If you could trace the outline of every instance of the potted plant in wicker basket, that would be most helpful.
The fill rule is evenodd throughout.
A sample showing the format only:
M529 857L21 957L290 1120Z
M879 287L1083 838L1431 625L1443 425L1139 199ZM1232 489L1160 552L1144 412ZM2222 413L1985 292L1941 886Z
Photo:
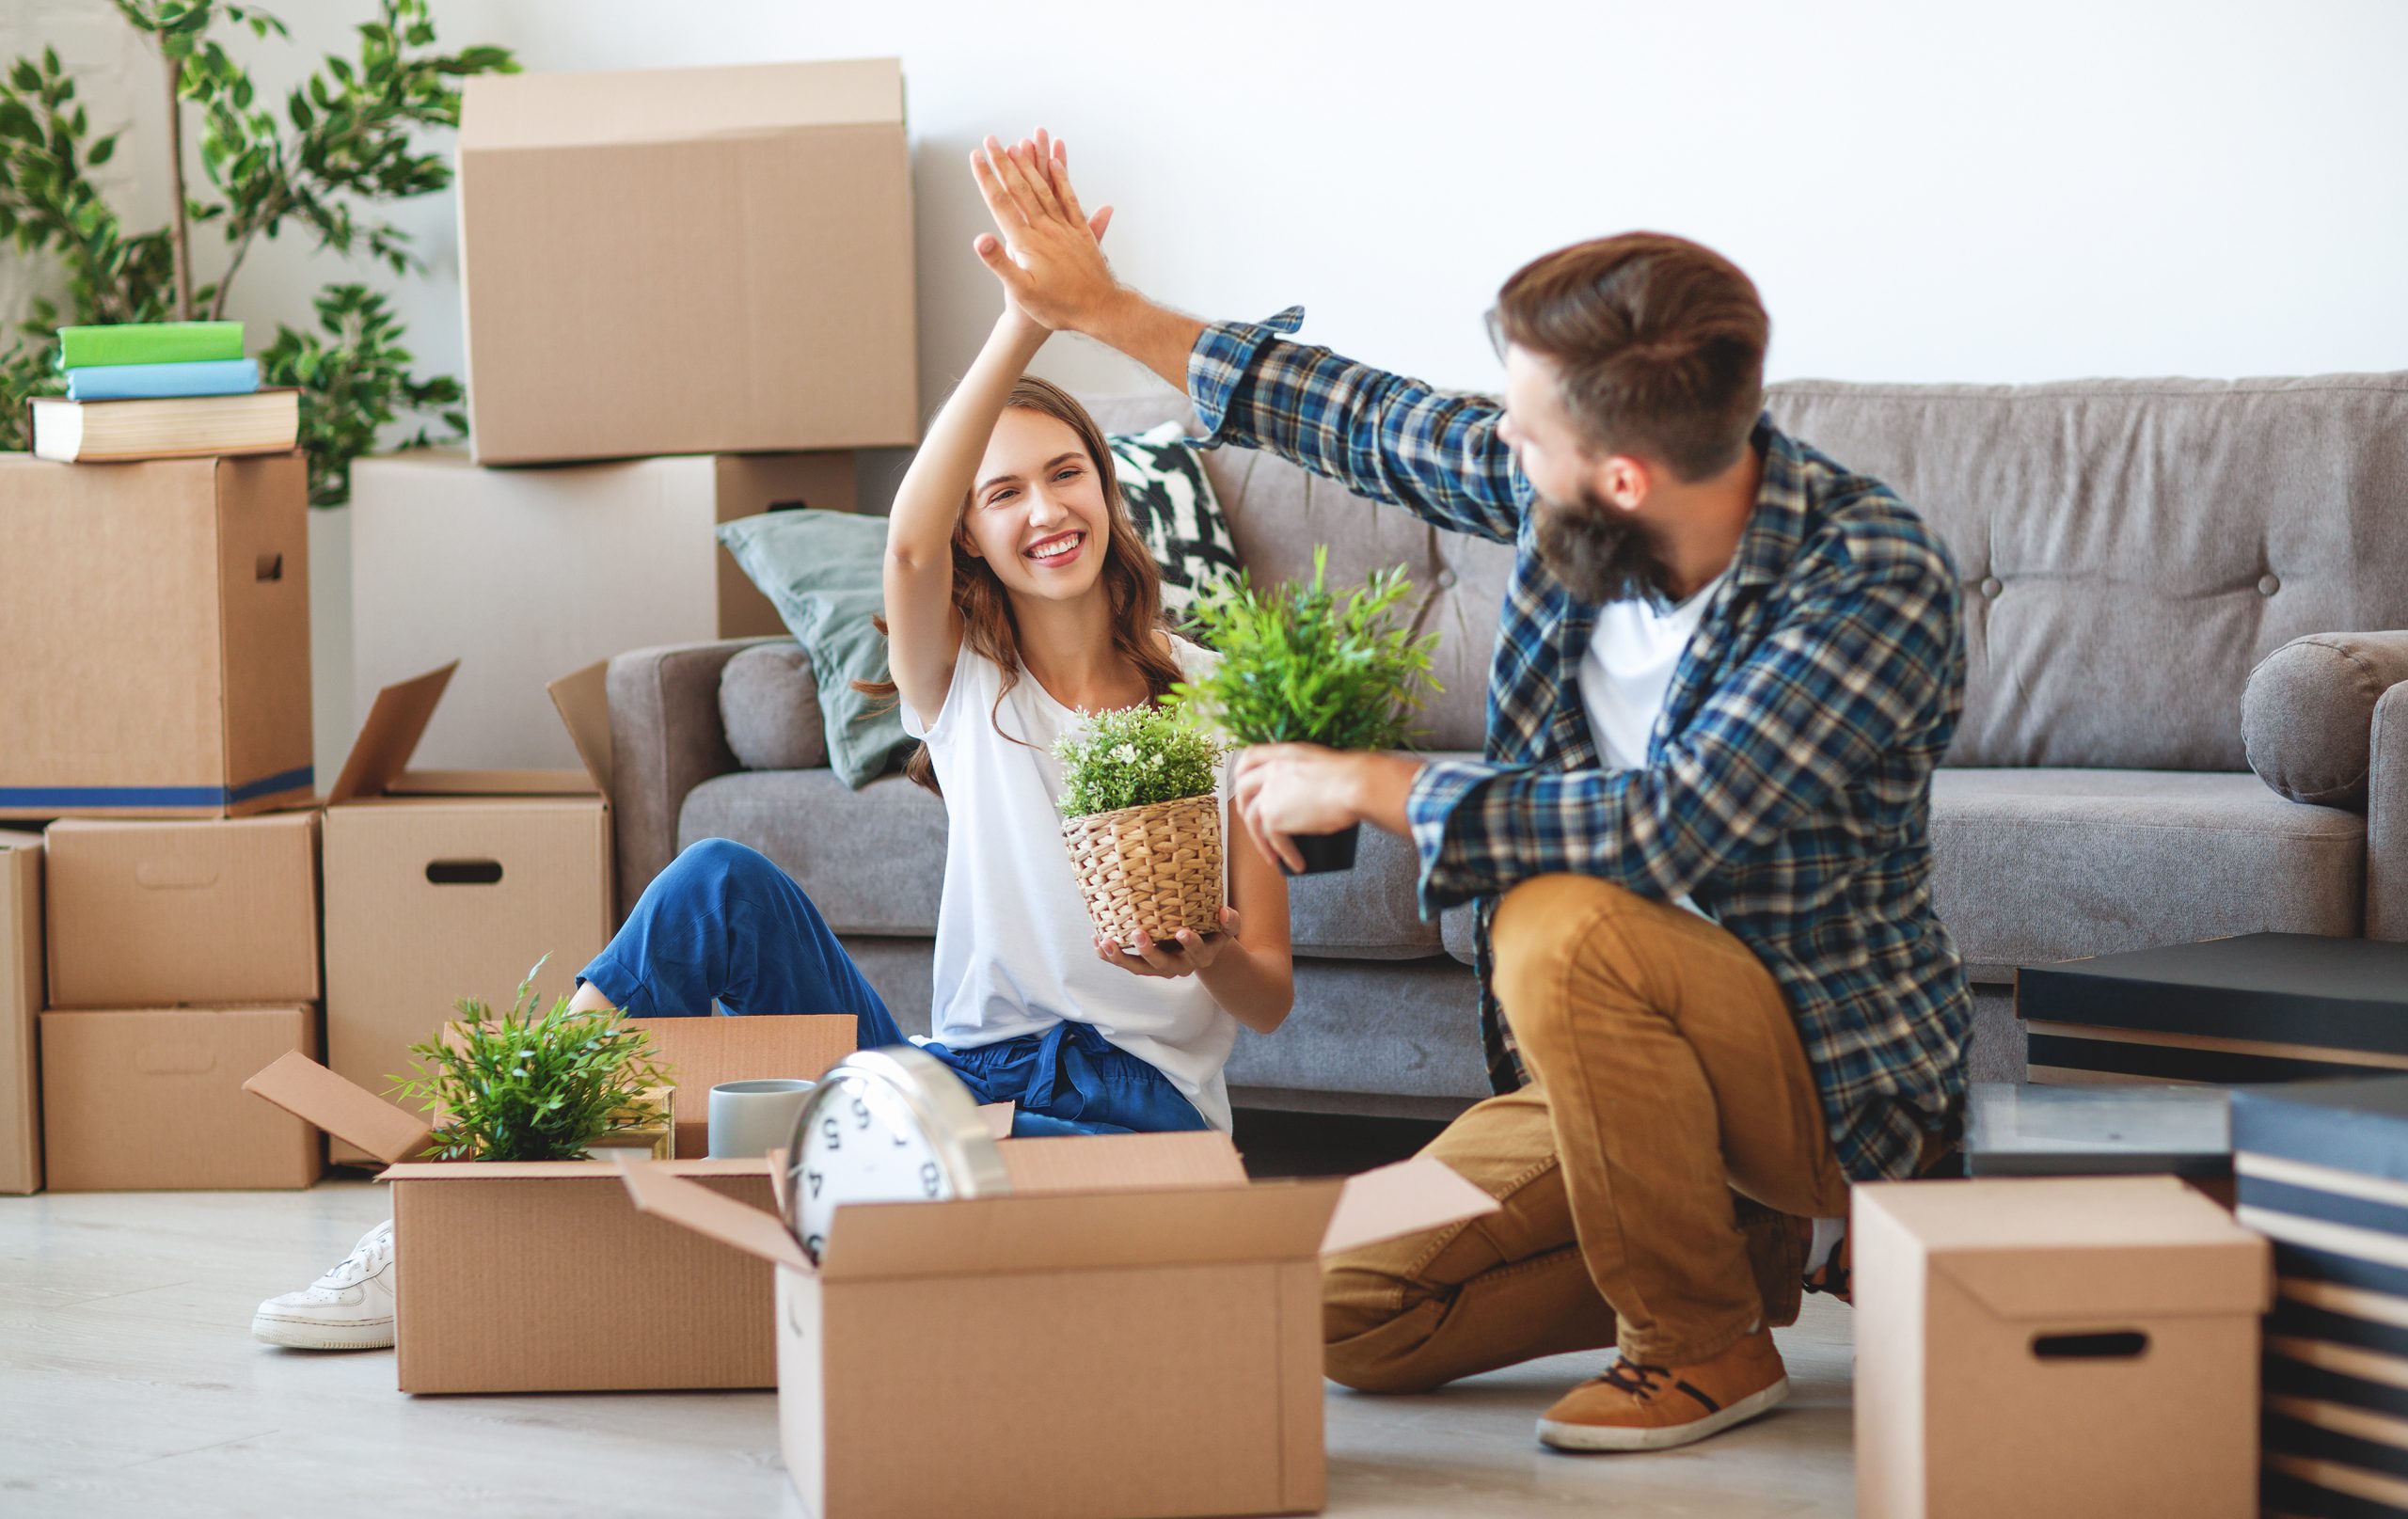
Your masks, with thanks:
M1223 892L1223 848L1217 781L1222 746L1175 709L1142 706L1095 714L1054 746L1065 771L1061 830L1096 933L1121 943L1131 943L1141 930L1159 941L1172 940L1183 927L1201 935L1219 932Z
M628 1024L620 1011L571 1012L565 997L540 1014L531 971L507 1015L496 1020L483 1001L463 998L454 1005L460 1018L437 1037L411 1046L412 1075L393 1077L393 1095L417 1103L420 1112L440 1116L427 1155L439 1160L555 1161L582 1159L598 1141L661 1149L671 1130L669 1073L654 1054L647 1032Z
M1316 548L1311 578L1258 590L1244 575L1201 592L1190 609L1195 634L1222 656L1219 664L1200 679L1174 688L1173 699L1225 733L1234 744L1308 743L1340 750L1375 751L1401 748L1411 736L1411 720L1427 694L1440 689L1431 673L1436 634L1415 636L1402 612L1411 584L1402 565L1375 573L1358 590L1338 594L1325 586L1326 546ZM1307 874L1353 868L1360 825L1332 834L1296 838Z

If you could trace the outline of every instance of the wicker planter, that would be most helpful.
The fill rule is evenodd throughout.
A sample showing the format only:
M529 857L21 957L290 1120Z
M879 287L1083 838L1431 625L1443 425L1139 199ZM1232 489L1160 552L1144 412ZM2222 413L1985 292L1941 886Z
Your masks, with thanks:
M1201 935L1219 931L1222 901L1223 854L1219 801L1215 796L1205 795L1069 819L1061 827L1073 869L1096 932L1119 943L1132 941L1140 929L1161 941L1186 928Z

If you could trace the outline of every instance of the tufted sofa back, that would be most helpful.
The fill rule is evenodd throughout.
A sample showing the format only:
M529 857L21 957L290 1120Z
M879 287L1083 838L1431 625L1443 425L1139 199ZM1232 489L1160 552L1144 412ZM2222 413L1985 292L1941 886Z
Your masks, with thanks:
M2408 372L2240 381L2091 381L2023 387L1860 385L1808 381L1773 386L1768 403L1778 425L1847 467L1889 483L1937 529L1963 576L1969 663L1967 710L1949 763L1967 766L2061 766L2198 770L2242 770L2241 698L2250 669L2275 647L2305 633L2408 628ZM1382 564L1405 563L1418 591L1422 626L1443 634L1438 676L1447 688L1425 715L1429 749L1480 748L1486 677L1512 549L1429 528L1267 455L1231 448L1205 454L1243 560L1259 578L1308 573L1313 545L1329 544L1333 578L1352 582ZM1186 414L1182 399L1166 389L1089 402L1108 431L1132 431Z

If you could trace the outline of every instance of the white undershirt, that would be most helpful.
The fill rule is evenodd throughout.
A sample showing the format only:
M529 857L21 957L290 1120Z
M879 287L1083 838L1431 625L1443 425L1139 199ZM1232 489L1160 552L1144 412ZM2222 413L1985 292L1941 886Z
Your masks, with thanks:
M1090 1024L1111 1043L1161 1069L1209 1122L1227 1131L1232 1124L1223 1072L1239 1027L1195 974L1174 979L1141 977L1099 960L1093 931L1060 831L1061 767L1053 744L1081 720L1025 672L997 707L1002 671L964 644L936 722L924 727L907 702L901 714L907 733L926 740L949 816L947 853L934 951L933 1037L952 1047L972 1048L1045 1031L1065 1021ZM1174 637L1174 655L1189 679L1210 669L1219 657ZM1225 815L1228 775L1220 776Z
M1602 767L1608 771L1637 769L1647 766L1650 737L1663 709L1671 683L1707 607L1731 573L1728 568L1687 598L1664 610L1645 597L1612 602L1601 608L1576 679ZM1675 904L1708 917L1686 894Z

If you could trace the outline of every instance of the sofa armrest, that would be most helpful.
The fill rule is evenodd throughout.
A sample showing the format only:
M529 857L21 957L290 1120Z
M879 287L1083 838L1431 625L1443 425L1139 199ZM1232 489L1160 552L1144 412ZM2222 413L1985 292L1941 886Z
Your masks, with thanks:
M2366 937L2372 939L2408 941L2408 682L2392 685L2377 701L2371 723L2367 847Z
M2315 634L2290 641L2269 655L2251 672L2242 698L2242 738L2250 767L2275 791L2294 801L2363 810L2368 803L2372 741L2377 705L2388 691L2408 679L2408 631Z
M757 638L654 647L623 653L610 660L607 681L613 750L612 805L614 816L618 918L623 921L642 891L676 854L678 817L686 797L700 783L740 767L726 740L719 696L721 676L730 659L746 648L781 640Z

